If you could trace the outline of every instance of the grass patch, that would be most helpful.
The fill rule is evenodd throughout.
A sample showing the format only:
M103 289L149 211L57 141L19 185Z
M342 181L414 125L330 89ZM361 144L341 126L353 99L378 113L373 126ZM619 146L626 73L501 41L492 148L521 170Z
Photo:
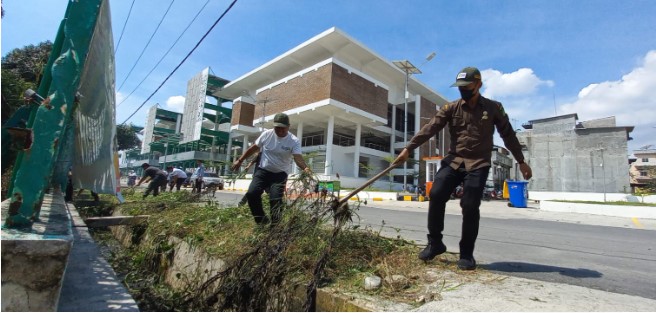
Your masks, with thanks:
M459 286L475 277L471 273L455 274L457 255L448 253L427 264L417 259L419 248L414 243L398 238L387 238L380 235L380 231L362 229L357 225L336 223L328 202L296 203L285 209L282 223L273 228L255 225L248 207L224 207L211 201L203 201L186 191L167 193L141 200L141 193L132 191L125 194L127 202L121 205L109 198L101 198L103 210L87 208L87 212L96 213L120 209L123 214L150 215L148 226L141 230L141 238L147 238L137 247L113 250L111 260L143 311L271 310L284 311L295 290L311 289L313 282L320 287L330 287L344 292L357 293L397 302L418 306L428 299L439 297L439 293ZM171 256L172 250L168 238L174 236L225 261L232 267L222 275L218 290L203 289L175 291L163 283L163 266ZM218 294L226 298L239 299L241 293L251 292L247 298L252 303L247 306L239 302L206 304ZM370 291L364 290L364 278L375 274L384 280L381 289ZM270 298L255 301L251 290L247 289L248 284L257 286ZM431 289L427 298L426 284L437 283L440 287ZM232 275L247 283L235 280Z

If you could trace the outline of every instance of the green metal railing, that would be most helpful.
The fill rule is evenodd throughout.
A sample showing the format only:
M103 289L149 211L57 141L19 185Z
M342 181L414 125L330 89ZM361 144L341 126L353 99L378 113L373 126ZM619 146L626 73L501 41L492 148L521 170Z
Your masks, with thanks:
M9 214L3 227L30 225L33 221L38 219L45 191L53 180L63 191L66 183L67 166L57 163L71 155L74 128L71 122L72 115L79 100L77 95L81 77L84 72L91 42L99 15L103 12L109 14L108 4L102 0L88 0L84 1L70 1L63 20L60 25L48 63L43 71L44 75L37 92L45 101L35 100L29 109L29 117L25 125L20 125L21 132L34 139L30 145L22 147L17 156L9 192L11 199ZM24 116L28 113L24 110L19 113ZM16 141L17 137L12 137L10 141ZM111 34L111 23L107 22L110 27L109 34ZM3 133L3 145L6 138Z

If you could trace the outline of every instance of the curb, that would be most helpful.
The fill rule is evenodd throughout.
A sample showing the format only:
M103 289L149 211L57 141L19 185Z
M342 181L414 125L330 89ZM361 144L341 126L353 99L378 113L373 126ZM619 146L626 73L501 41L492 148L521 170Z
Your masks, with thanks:
M414 201L423 202L428 200L428 198L421 195L399 195L397 199L397 201Z

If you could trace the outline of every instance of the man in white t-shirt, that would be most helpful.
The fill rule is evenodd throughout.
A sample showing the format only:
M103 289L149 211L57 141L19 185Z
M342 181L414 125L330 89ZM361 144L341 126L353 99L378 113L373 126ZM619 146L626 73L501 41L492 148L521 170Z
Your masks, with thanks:
M296 136L289 132L289 117L282 112L274 116L274 129L265 131L258 137L253 145L247 149L241 157L234 161L231 168L234 171L238 170L243 162L255 153L260 152L260 160L253 175L253 179L246 194L249 206L256 223L265 225L269 220L263 209L261 195L266 189L269 194L271 221L274 224L278 223L281 217L284 192L288 174L291 169L292 160L294 160L297 166L307 172L312 173L302 157L300 140Z
M170 190L168 191L172 191L173 187L176 186L176 190L179 191L182 184L186 179L187 175L183 170L169 166L168 165L167 170L169 174L169 182Z

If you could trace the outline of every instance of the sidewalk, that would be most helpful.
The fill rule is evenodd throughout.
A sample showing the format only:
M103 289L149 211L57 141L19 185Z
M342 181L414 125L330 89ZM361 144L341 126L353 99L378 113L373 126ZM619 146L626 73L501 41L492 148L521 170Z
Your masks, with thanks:
M59 300L58 311L75 312L139 312L138 306L128 291L117 277L112 267L102 256L98 247L91 236L85 224L72 203L66 203L72 219L74 240L63 281Z

